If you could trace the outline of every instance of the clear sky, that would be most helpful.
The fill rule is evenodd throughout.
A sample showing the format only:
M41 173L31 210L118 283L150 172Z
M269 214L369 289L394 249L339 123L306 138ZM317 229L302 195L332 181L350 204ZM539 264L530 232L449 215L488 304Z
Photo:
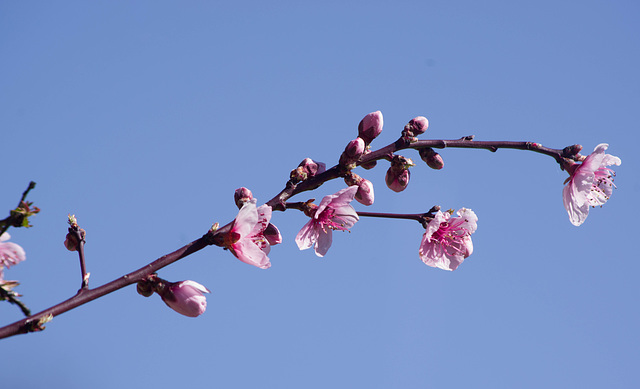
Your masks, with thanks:
M612 198L602 209L595 209L581 228L571 225L560 195L566 175L550 157L521 151L442 150L445 166L440 172L427 168L414 152L402 153L418 162L407 190L397 195L384 186L385 162L372 171L356 170L376 186L374 212L423 212L434 206L474 209L479 218L473 253L454 273L424 266L417 254L423 230L416 222L363 219L348 233L337 233L326 258L298 250L293 238L308 218L296 210L274 214L273 221L284 235L284 243L271 249L272 269L249 267L218 247L208 248L159 272L161 277L174 281L192 279L210 288L207 313L196 319L184 317L167 308L157 296L142 298L131 286L55 318L44 332L0 340L3 361L2 388L62 387L66 388L203 387L234 388L626 388L637 384L640 359L637 248L640 188L637 153L640 93L638 3L630 1L542 1L528 2L494 1L422 1L228 2L106 1L0 2L0 139L4 163L0 213L13 207L30 180L38 182L30 197L42 210L31 229L11 229L12 240L25 248L28 260L6 272L6 278L19 280L24 302L36 312L72 296L81 285L77 256L63 248L67 213L74 213L87 233L87 264L92 288L113 280L201 236L216 221L224 224L236 217L233 190L246 185L261 202L281 191L291 171L305 156L333 165L365 114L381 109L386 125L374 148L394 142L408 119L424 114L431 124L423 139L453 139L472 134L479 140L526 140L557 148L580 142L588 152L604 141L621 161ZM293 200L319 199L345 186L337 180ZM5 303L0 306L1 325L21 319L20 310Z

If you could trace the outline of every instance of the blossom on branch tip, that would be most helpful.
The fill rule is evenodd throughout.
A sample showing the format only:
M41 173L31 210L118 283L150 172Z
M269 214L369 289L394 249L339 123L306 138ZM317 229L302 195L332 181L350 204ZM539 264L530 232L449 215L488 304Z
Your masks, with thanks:
M317 256L323 257L326 254L332 243L332 231L335 230L345 231L352 227L359 219L355 209L350 205L359 187L354 185L347 188L343 189L332 195L325 196L314 211L309 222L305 224L297 235L295 241L301 251L313 247Z
M589 213L589 207L601 206L607 202L613 191L615 185L613 184L615 172L607 166L615 165L618 166L622 163L620 158L604 153L609 145L604 143L598 145L590 155L586 157L581 164L572 164L565 169L570 173L567 184L563 190L563 202L572 224L579 226L585 221Z
M225 237L224 244L234 255L243 262L264 269L271 267L270 261L267 255L269 253L271 244L276 244L282 241L279 231L274 227L267 230L272 213L272 208L266 204L256 208L256 200L253 199L243 205L235 219L232 227Z
M463 208L457 212L458 217L451 217L451 213L438 211L433 219L428 223L419 248L419 255L423 262L429 266L436 267L446 270L455 270L473 251L473 246L470 235L474 233L477 228L477 217L473 211L469 209Z
M206 309L206 297L202 294L211 292L206 287L194 281L189 280L173 283L167 283L162 290L158 292L163 300L170 308L183 315L190 317L196 317L204 313Z

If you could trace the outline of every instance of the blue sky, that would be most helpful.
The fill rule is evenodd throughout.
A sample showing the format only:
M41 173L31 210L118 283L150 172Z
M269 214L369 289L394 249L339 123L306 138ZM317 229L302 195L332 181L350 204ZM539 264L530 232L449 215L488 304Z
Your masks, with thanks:
M434 206L474 209L479 218L473 253L454 273L424 266L417 253L423 229L416 222L363 219L348 233L334 234L334 243L325 259L297 249L293 238L308 219L297 210L273 215L286 241L271 251L272 269L263 270L246 265L218 247L208 248L159 272L168 280L193 279L210 288L207 313L194 320L169 310L156 295L146 300L129 287L55 318L44 332L1 340L6 361L2 386L32 388L50 384L67 388L108 388L146 385L175 386L297 388L356 387L381 388L450 388L629 387L638 381L639 325L636 248L638 208L637 112L640 100L638 4L628 1L508 1L288 2L4 2L0 6L0 117L4 162L0 207L11 209L30 180L38 182L29 198L42 208L31 229L11 230L12 240L25 248L28 260L6 272L6 279L20 279L23 301L36 312L72 296L81 284L76 256L63 248L67 213L75 214L88 235L86 254L93 287L115 279L201 236L216 221L224 224L234 218L233 190L246 185L261 202L280 192L290 172L305 156L334 165L364 114L381 109L386 125L374 148L395 142L407 120L422 114L431 121L424 139L451 139L474 134L477 140L527 140L558 148L580 142L588 152L601 142L610 143L609 153L621 157L613 198L578 228L571 225L561 202L562 183L567 176L550 157L520 151L442 150L445 168L435 172L419 162L407 190L397 194L384 187L385 162L371 171L356 171L375 185L376 201L367 212L423 212ZM321 198L345 186L337 181L293 199ZM21 318L18 308L3 303L0 318L7 324Z

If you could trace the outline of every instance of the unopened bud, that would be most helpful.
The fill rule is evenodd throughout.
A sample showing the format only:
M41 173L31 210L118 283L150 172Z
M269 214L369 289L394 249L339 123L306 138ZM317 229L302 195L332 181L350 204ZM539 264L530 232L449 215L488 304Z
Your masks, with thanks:
M371 143L381 132L383 127L383 117L381 111L376 111L366 115L360 122L358 126L358 136L364 140L367 145Z
M356 163L360 158L363 154L365 150L365 144L362 138L359 137L349 142L344 151L340 157L339 164L347 167ZM356 166L351 166L352 168Z
M352 172L350 172L344 177L344 181L347 186L358 186L358 189L354 197L357 201L364 205L368 206L373 204L374 200L374 193L373 184L369 181Z
M374 191L373 184L369 180L363 179L358 185L358 189L354 197L357 201L366 206L371 206L374 202Z
M564 157L570 157L575 155L579 153L582 149L582 145L577 144L573 144L575 145L568 146L563 149L563 153L562 153Z
M427 165L433 169L439 170L443 168L444 164L443 160L440 154L436 152L430 147L425 148L421 149L420 148L419 153L422 160L427 163Z
M81 240L82 238L83 242L86 234L85 230L80 228L77 233L74 229L78 228L77 224L74 226L70 227L65 239L64 244L66 248L70 251L77 251L79 243L78 236L78 232Z
M321 162L316 162L309 158L305 158L299 165L297 168L291 171L290 177L293 181L298 182L303 181L316 175L323 173L326 169L326 165Z
M141 281L137 283L137 288L136 286L137 293L145 297L149 297L153 294L154 290L152 284L146 281Z
M389 188L397 192L403 191L407 186L409 182L410 174L408 169L415 165L411 159L399 155L395 155L391 161L391 165L386 174L385 181Z
M307 174L309 178L322 173L326 170L326 164L321 162L317 162L309 158L305 158L300 164L299 167L302 167Z
M417 136L423 133L427 130L429 124L427 119L423 116L418 116L410 121L404 128L403 135L413 137Z
M206 298L202 293L211 293L208 289L202 285L194 281L187 280L175 283L166 283L162 289L158 291L162 299L170 308L183 315L190 317L196 317L204 313L206 309Z
M406 189L408 185L410 177L410 171L408 170L395 171L393 168L389 168L387 172L385 177L385 181L388 187L392 190L396 192L400 192Z
M237 188L234 194L234 200L236 204L239 209L243 207L243 205L249 202L253 199L252 192L248 189L244 187L242 187L238 189Z
M73 232L69 232L66 236L64 243L64 246L70 251L77 251L78 241L78 240L75 233Z

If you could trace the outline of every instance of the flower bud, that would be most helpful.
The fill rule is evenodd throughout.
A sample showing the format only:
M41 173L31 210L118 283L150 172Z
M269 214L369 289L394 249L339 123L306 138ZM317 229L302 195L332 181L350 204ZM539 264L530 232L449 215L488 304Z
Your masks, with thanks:
M563 151L562 155L565 157L570 157L575 155L579 153L582 149L582 145L577 144L573 144L575 145L568 146L563 149Z
M400 192L406 189L408 185L410 177L410 173L409 170L394 171L394 168L389 168L387 172L385 177L385 181L388 187L392 190L396 192Z
M421 149L420 148L419 153L422 160L427 163L427 165L433 169L439 170L443 168L444 164L442 157L430 147L425 148Z
M369 181L350 171L344 178L344 181L347 186L358 186L358 189L354 197L357 201L364 205L368 206L373 204L374 200L374 195L373 184Z
M290 178L296 182L303 181L316 175L323 173L326 169L326 165L321 162L316 162L309 158L305 158L299 165L297 168L291 171Z
M141 281L137 283L137 288L136 286L137 293L145 297L150 297L153 293L154 291L153 284L145 280L146 281Z
M340 157L339 164L345 166L352 168L356 166L348 166L355 164L360 158L363 154L365 150L365 144L362 138L359 137L349 142L344 151Z
M236 204L239 209L246 203L251 201L253 199L252 192L248 189L244 187L242 187L238 189L237 188L234 194L234 200Z
M66 236L64 243L65 247L70 251L77 251L80 243L78 236L78 232L81 240L84 242L84 239L86 235L85 229L79 228L76 223L75 227L70 227ZM74 229L78 229L78 231L74 231Z
M428 120L423 116L418 116L410 121L404 128L403 135L413 137L417 136L423 133L427 130L428 126Z
M407 188L410 176L409 168L415 165L411 159L396 154L391 161L391 165L386 174L385 181L388 187L396 192L400 192Z
M203 293L211 293L208 289L202 285L194 281L187 280L175 283L167 283L157 291L160 295L163 301L171 308L177 312L188 317L196 317L204 313L206 309L206 299Z
M66 236L64 243L64 246L70 251L77 251L78 241L78 240L75 233L71 232L69 232Z
M322 173L326 170L326 165L321 162L317 162L309 158L305 158L300 164L299 167L302 167L307 174L309 178Z
M369 180L363 179L358 185L358 189L354 197L357 201L366 206L372 205L374 202L374 191L373 184Z
M383 117L381 111L376 111L366 115L361 121L358 126L358 136L363 139L366 145L370 144L381 132L383 127Z

